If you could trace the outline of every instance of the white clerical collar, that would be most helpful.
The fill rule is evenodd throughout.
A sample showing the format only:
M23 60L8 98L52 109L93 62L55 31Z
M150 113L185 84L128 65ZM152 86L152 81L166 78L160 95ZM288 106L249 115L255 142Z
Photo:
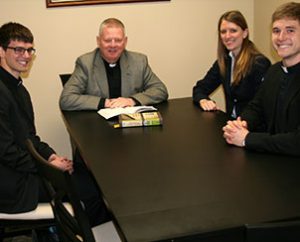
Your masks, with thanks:
M116 65L116 63L109 63L109 67L114 68Z

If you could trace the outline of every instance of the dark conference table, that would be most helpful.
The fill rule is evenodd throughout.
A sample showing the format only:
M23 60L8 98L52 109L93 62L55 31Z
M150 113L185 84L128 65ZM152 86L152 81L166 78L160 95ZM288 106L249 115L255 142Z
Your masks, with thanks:
M252 152L239 148L227 145L222 136L221 128L226 122L226 115L221 112L203 112L193 104L191 98L178 98L155 106L160 110L164 120L163 126L157 127L142 127L118 129L114 129L110 123L94 111L63 111L63 117L68 131L81 152L83 157L88 164L96 179L111 210L127 241L133 242L142 241L244 241L244 224L253 224L268 221L273 221L300 216L300 158Z

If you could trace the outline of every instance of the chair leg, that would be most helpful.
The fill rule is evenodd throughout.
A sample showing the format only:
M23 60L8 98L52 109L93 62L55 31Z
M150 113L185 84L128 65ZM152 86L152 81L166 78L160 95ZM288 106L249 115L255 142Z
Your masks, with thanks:
M0 242L3 242L4 236L4 228L0 228Z
M50 229L54 227L50 227L46 228L33 230L32 235L32 242L58 242L60 241L57 232Z

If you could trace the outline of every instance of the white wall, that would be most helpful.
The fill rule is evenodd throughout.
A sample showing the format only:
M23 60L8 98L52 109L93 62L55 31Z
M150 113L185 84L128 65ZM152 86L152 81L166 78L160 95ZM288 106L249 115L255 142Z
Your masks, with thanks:
M0 7L1 11L0 18L0 25L9 21L20 22L31 29L35 37L35 46L37 50L36 58L28 77L23 79L31 94L35 108L37 129L40 136L54 147L58 153L70 155L69 139L58 108L58 100L62 88L58 77L59 73L72 72L74 65L74 61L78 56L95 48L99 24L106 18L111 17L120 18L126 26L129 39L128 49L141 52L147 54L152 68L156 73L167 85L171 98L191 96L193 86L198 79L202 78L216 57L217 30L217 22L221 14L227 10L236 9L240 10L247 19L252 37L252 28L254 20L254 0L172 0L168 2L131 3L123 4L113 4L52 8L46 9L45 0L1 0ZM222 94L220 90L216 95L216 100L224 107Z

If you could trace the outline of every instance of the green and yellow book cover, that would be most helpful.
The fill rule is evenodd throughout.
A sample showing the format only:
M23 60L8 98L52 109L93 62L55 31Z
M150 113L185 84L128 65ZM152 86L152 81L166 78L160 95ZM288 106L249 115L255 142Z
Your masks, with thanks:
M160 113L156 111L154 112L135 113L131 114L120 114L118 120L118 124L115 125L116 128L123 127L128 127L147 126L153 126L162 125L162 118Z

